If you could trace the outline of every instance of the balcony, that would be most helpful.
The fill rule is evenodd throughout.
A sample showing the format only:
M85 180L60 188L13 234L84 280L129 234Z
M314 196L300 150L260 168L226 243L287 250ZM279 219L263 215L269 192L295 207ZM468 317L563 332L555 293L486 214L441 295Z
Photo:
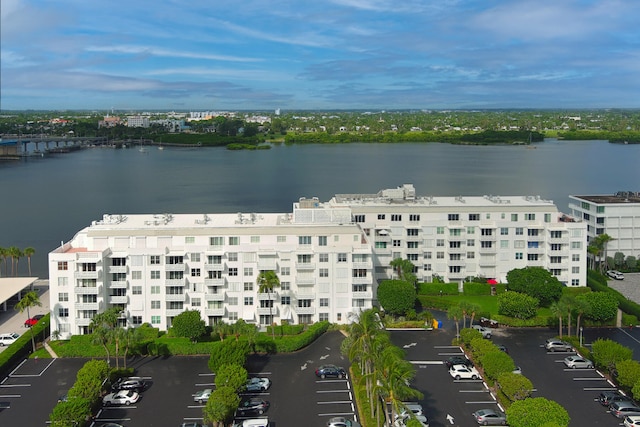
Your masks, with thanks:
M166 309L165 312L166 316L170 317L174 317L179 315L186 310L183 308L180 309Z
M497 250L498 249L494 246L495 247L485 248L481 247L479 250L479 253L482 254L495 254Z
M93 287L74 287L74 293L77 295L90 295L97 294L101 291L101 287L95 286Z
M305 263L297 262L295 263L297 271L298 270L315 270L316 266L317 265L313 262Z
M270 307L272 308L264 307L260 307L256 308L257 315L269 315L278 316L279 312L278 307Z
M128 296L126 295L122 296L109 296L108 298L109 304L127 304L128 302Z
M205 278L204 281L205 285L208 286L224 286L225 284L225 278Z
M258 293L257 296L258 301L268 300L272 300L276 301L279 300L279 296L278 292L272 292L268 293Z
M186 282L184 278L182 279L165 279L165 286L185 286Z
M368 299L368 300L372 299L373 295L372 297L373 293L370 291L353 291L352 294L352 298L355 299Z
M299 291L301 292L296 293L295 298L298 300L315 300L317 294L309 292L305 292L305 290Z
M182 293L184 294L167 294L165 297L165 301L176 302L176 301L180 302L184 302L186 294Z
M76 326L89 326L92 321L92 319L90 318L79 318L75 319Z
M213 316L220 317L225 316L226 312L225 308L223 307L221 308L206 308L205 307L204 312L206 316Z
M494 267L496 264L496 258L494 257L480 257L478 264L481 267Z
M90 302L92 303L86 302L76 302L74 306L75 310L91 310L98 311L100 308L100 304L97 302Z
M315 285L316 281L316 277L296 277L295 281L298 286L311 286Z
M124 280L126 281L112 281L110 282L108 287L111 289L127 289L128 287L128 281Z
M165 267L165 271L185 271L186 265L183 263L179 264L166 264Z
M372 277L370 276L367 276L363 277L352 277L351 282L354 284L368 284L372 283Z
M98 279L99 277L99 271L76 271L74 274L74 278L77 279Z
M204 267L205 271L224 271L225 267L225 265L221 263L217 264L205 264Z
M111 273L127 273L128 271L128 267L126 266L109 266L108 268L108 272Z
M374 241L377 242L387 242L387 243L391 242L391 236L387 235L377 235L374 237Z
M311 315L315 314L315 307L294 307L295 313L301 315L307 314L311 314Z
M354 261L353 263L352 261L352 268L355 269L365 269L369 270L373 268L373 264L372 261L357 261L359 262Z
M224 301L226 296L226 292L220 292L216 293L205 293L205 301Z

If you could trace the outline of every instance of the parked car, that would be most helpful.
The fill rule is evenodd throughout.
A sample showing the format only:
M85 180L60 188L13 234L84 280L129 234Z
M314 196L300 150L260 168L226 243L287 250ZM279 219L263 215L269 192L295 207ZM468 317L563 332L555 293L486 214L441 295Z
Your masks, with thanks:
M624 278L624 274L616 270L608 270L606 273L609 277L614 279L617 280L623 280Z
M481 333L483 338L487 338L487 339L491 338L492 332L491 330L483 326L479 325L472 325L472 328L477 330Z
M516 366L514 370L513 369L512 373L521 375L522 373L522 371L521 367L517 366Z
M430 427L427 418L423 415L412 415L406 412L402 412L402 413L396 416L394 423L394 427L406 427L406 423L412 418L416 419L422 427Z
M560 351L567 352L573 350L573 346L568 342L553 338L551 338L546 340L545 344L545 348L547 351L554 352Z
M105 406L116 405L129 405L138 402L140 395L136 392L132 390L122 390L117 392L108 394L103 398L103 403Z
M195 401L201 404L206 403L209 399L210 396L212 392L212 389L206 389L199 391L195 394L194 395L194 401Z
M202 424L194 422L191 422L187 423L182 423L180 427L205 427Z
M38 323L38 321L44 317L45 316L41 314L37 314L30 318L25 321L24 324L25 327L31 327Z
M499 325L498 321L490 319L483 317L481 317L480 321L480 325L484 327L493 328L497 328Z
M122 377L115 381L112 385L112 391L127 390L133 390L139 393L145 390L146 384L143 379Z
M236 421L234 422L233 427L267 427L269 426L269 422L268 418L256 418L254 419L248 419Z
M591 369L594 367L593 362L580 356L567 356L563 361L566 366L573 369L579 368L586 369Z
M268 410L269 406L270 406L269 402L264 400L260 398L251 398L245 400L241 402L237 410L237 414L240 416L253 415L261 415Z
M345 378L346 376L346 372L344 368L333 365L323 365L318 368L315 371L316 376L324 379L324 378L328 377Z
M618 391L604 391L599 394L598 399L601 405L605 406L609 406L613 403L619 401L628 401L632 402L632 399L628 396L624 395Z
M401 412L404 414L408 414L408 412L410 412L417 416L423 416L423 409L421 405L419 403L415 402L402 402L402 405L405 409Z
M270 378L263 378L255 377L249 379L246 384L246 391L251 392L261 391L265 391L270 387L271 383Z
M492 409L482 409L472 413L477 423L481 425L506 425L506 416L502 412L496 411Z
M456 380L465 379L476 379L480 378L480 374L475 367L470 367L463 365L453 365L449 370L450 375Z
M508 348L506 346L498 344L498 345L495 346L501 351L505 353L509 354Z
M447 369L450 369L453 365L457 365L474 366L472 361L464 356L450 356L444 363L447 367Z
M6 333L0 334L0 346L8 346L12 344L21 336L14 332L10 332L12 333Z
M610 405L609 408L611 414L618 418L623 418L627 416L635 416L640 415L640 407L636 406L636 404L632 402L624 401L615 402Z
M124 427L123 425L115 423L104 423L106 424L101 424L100 427Z
M625 416L624 421L624 426L627 427L635 427L640 426L640 415L628 415L630 416Z
M327 423L327 427L361 427L361 426L358 422L342 417L332 417Z

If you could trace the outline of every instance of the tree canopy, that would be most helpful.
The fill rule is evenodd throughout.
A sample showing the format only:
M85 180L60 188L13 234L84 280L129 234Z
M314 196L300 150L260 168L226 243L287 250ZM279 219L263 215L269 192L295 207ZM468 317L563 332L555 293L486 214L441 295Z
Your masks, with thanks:
M201 319L201 313L196 310L186 310L175 317L172 322L172 331L174 335L181 337L186 337L195 342L197 338L203 336L206 332L206 325L205 321Z
M406 314L408 310L414 308L416 297L416 291L414 285L408 282L399 280L386 280L381 282L378 288L378 301L385 311L394 315L402 315Z
M553 302L558 300L562 294L562 283L547 270L541 267L524 267L526 268L510 270L507 274L507 280L508 282L507 289L512 291L524 293L538 299L540 306L547 307Z
M548 425L557 425L561 427L568 427L570 418L566 410L556 402L541 397L529 398L522 400L515 401L506 411L508 423L512 427L539 427L551 423L553 423Z

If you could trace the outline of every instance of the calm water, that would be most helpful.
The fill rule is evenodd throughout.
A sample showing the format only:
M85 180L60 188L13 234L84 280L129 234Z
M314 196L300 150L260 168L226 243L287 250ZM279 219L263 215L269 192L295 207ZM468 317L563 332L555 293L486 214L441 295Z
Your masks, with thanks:
M337 193L372 193L406 183L414 183L418 195L537 195L555 202L562 211L568 211L569 194L608 194L623 190L640 192L640 145L616 145L601 141L568 142L548 140L535 145L536 149L506 146L460 146L445 144L360 144L281 146L262 151L229 151L223 148L205 148L189 149L167 147L161 151L151 147L146 154L132 148L124 150L98 148L21 162L0 163L2 194L0 198L0 247L33 247L37 250L32 260L32 274L47 278L47 253L104 214L163 213L290 212L292 203L300 197L319 197L323 202ZM22 275L27 275L26 258L20 261Z

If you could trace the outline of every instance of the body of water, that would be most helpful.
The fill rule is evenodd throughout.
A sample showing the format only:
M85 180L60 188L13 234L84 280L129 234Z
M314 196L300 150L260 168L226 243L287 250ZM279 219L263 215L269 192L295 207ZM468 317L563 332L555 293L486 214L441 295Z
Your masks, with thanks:
M93 148L71 153L0 164L0 247L34 247L36 252L32 259L32 274L44 278L48 277L47 254L94 220L101 219L103 214L182 213L291 212L293 203L301 197L318 197L324 202L337 193L372 193L406 183L413 183L419 196L536 195L554 201L561 211L568 212L569 195L610 194L620 191L640 191L640 145L620 145L599 141L559 141L550 139L532 146L465 146L435 143L425 144L349 144L276 146L270 150L248 151L230 151L223 148L147 148L146 153L134 148L125 149ZM27 275L27 259L20 259L20 275Z

